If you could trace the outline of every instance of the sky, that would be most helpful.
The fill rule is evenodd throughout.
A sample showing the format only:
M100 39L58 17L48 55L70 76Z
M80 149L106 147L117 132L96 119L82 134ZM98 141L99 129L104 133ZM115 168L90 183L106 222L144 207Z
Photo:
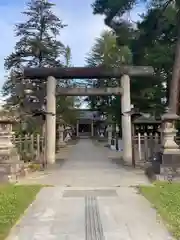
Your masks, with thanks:
M93 15L91 5L93 2L93 0L66 0L62 1L58 0L50 0L56 4L54 10L56 14L64 23L68 25L66 28L62 29L62 32L60 38L63 43L70 46L72 53L72 64L75 66L83 66L85 63L85 58L87 54L90 50L96 38L100 36L101 32L107 28L104 24L103 16ZM15 24L22 22L24 17L21 13L23 11L26 9L26 4L27 0L0 0L0 28L1 32L0 41L0 89L4 82L4 77L5 73L4 68L4 58L12 52L16 42L16 38L14 36L14 28ZM135 22L139 18L139 14L145 11L144 5L138 5L132 12L124 17L132 19Z

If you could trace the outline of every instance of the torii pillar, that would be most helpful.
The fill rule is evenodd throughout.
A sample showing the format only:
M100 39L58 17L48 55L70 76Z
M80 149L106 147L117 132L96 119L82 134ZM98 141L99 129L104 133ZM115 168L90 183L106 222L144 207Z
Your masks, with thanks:
M55 163L56 142L56 78L49 76L47 79L47 87L46 92L47 90L47 94L46 113L47 111L46 118L46 140L45 138L46 143L45 152L46 160L48 164L52 164Z
M121 104L122 122L122 130L123 148L123 160L128 163L132 163L132 136L131 117L129 113L131 111L131 107L130 88L130 77L127 75L123 75L121 78L121 86L123 90L121 97Z

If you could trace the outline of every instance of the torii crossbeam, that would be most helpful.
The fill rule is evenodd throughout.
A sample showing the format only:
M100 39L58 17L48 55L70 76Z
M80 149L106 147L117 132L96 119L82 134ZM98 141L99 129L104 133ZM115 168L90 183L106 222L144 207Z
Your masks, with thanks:
M116 68L109 70L103 67L76 67L64 68L60 67L52 68L44 68L46 67L38 68L25 68L23 72L24 78L35 79L45 79L49 76L52 76L58 79L84 79L88 78L95 79L119 78L123 75L128 74L126 75L133 76L148 76L153 74L154 72L153 68L148 66L121 66L118 68Z

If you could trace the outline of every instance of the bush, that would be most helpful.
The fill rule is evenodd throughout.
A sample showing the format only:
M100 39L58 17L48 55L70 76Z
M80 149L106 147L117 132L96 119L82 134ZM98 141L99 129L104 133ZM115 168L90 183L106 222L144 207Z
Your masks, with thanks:
M41 165L42 164L32 163L28 165L29 166L27 167L33 171L40 171L42 167Z

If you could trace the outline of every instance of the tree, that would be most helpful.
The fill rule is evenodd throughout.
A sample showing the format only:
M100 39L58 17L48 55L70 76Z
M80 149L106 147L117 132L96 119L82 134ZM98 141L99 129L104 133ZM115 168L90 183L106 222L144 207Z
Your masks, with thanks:
M57 98L56 96L57 106L57 115L61 115L62 116L64 121L68 124L74 124L76 120L77 116L77 111L73 111L75 108L79 106L79 100L77 97L69 96L58 96ZM63 66L66 67L71 67L71 50L69 46L68 45L65 49L64 54ZM72 86L73 85L75 85L72 80L68 80L63 80L59 81L58 86L68 88Z
M131 63L132 59L132 55L131 52L127 46L119 47L117 46L116 42L116 38L111 31L104 31L99 38L97 38L93 47L86 60L88 66L96 66L103 65L106 69L119 66L120 65L125 63L127 64ZM88 101L91 107L91 108L100 110L103 114L109 114L113 116L118 122L120 119L119 115L120 113L120 98L116 97L108 96L94 96L88 98ZM94 83L94 87L111 87L119 85L119 81L116 79L106 79L102 80L98 80Z
M13 51L5 60L5 69L8 71L14 70L12 71L18 72L20 68L25 67L41 67L62 66L66 65L70 59L71 55L70 52L70 48L65 46L62 42L57 39L59 35L61 30L66 26L53 12L54 4L47 0L32 0L27 3L27 9L22 13L27 19L25 22L17 24L15 27L15 35L18 39ZM4 96L10 96L10 103L18 106L22 113L26 110L22 103L23 99L20 99L15 88L20 79L12 77L10 74L3 87ZM33 89L37 90L37 88L43 88L43 82L36 82ZM28 121L30 127L30 122L37 122L32 118L26 116L24 120ZM64 101L64 106L69 107L69 101ZM37 125L38 124L33 123L33 130L34 128L34 124ZM20 81L24 81L21 78Z
M161 29L164 25L164 21L159 21L166 10L169 6L173 8L176 12L176 24L178 27L176 35L176 41L175 60L173 64L172 78L170 86L170 90L169 106L172 112L177 112L177 103L179 92L180 66L179 68L180 56L180 0L151 0L152 11L154 7L159 11L154 12L154 21L152 18L152 24L151 29L149 28L150 32L149 36L154 37L154 32L156 35L157 30ZM109 26L118 34L120 29L124 26L124 22L122 19L123 14L133 9L133 7L137 4L137 0L120 0L116 1L112 0L95 0L93 5L94 14L105 14L105 23ZM145 0L144 2L150 2ZM126 42L124 40L123 44Z
M139 22L137 29L131 30L132 35L129 39L128 45L122 46L117 45L116 37L111 30L110 33L113 39L112 44L110 41L109 47L106 47L106 55L103 54L104 49L104 45L102 43L102 38L98 39L98 42L94 45L92 53L90 55L90 59L87 60L90 65L101 65L106 62L105 66L110 68L123 64L122 55L126 59L125 63L127 64L148 65L152 65L152 59L151 59L153 52L149 47L148 54L145 54L146 48L141 41L141 46L140 44L139 39L143 34L147 34L146 28L143 27L144 21L146 21L145 16L143 21L142 19L142 26ZM165 109L162 100L165 96L165 92L164 85L161 83L164 81L164 77L161 81L158 74L156 78L141 78L131 78L131 98L132 104L136 107L141 111L145 112L149 112L153 114L157 114L157 112L161 112ZM98 102L95 97L91 97L91 104L93 108L97 106L97 102L99 105L99 109L102 109L102 112L108 106L109 98L105 97L98 98ZM116 97L117 98L113 98L112 105L109 106L109 112L112 108L113 113L115 114L117 119L120 119L120 98ZM115 46L114 49L110 47L111 44ZM157 64L153 64L153 66L157 68ZM113 82L108 80L108 84ZM112 59L110 56L114 54ZM119 39L122 38L120 34ZM99 83L103 83L100 80ZM161 60L164 58L162 56ZM99 103L101 99L101 104Z
M17 70L22 67L28 66L32 67L49 66L56 66L61 64L60 57L64 51L64 46L61 42L57 40L57 36L58 36L62 28L66 27L59 18L55 16L52 10L53 4L48 1L44 0L32 0L27 3L27 10L21 13L29 19L22 23L15 25L15 35L18 39L13 52L5 59L5 63L4 65L6 70ZM14 84L10 76L9 78L5 83L3 87L4 95L15 94L14 89Z
M169 89L170 81L172 77L172 71L175 47L177 36L176 14L176 10L172 6L168 6L159 19L160 29L157 30L155 35L152 31L152 27L153 19L156 19L157 16L160 15L161 11L158 7L150 9L144 17L143 15L142 22L138 23L139 35L134 45L134 49L136 53L134 59L135 64L141 64L146 63L144 64L150 65L154 67L156 73L156 77L158 77L159 81L158 83L168 87L164 87L164 97L169 98L169 91L166 91ZM163 97L162 95L159 96Z
M141 111L146 111L150 112L154 114L159 114L163 112L167 104L166 97L168 100L168 93L167 89L169 85L172 74L172 70L174 54L174 48L176 36L176 32L175 13L170 5L166 10L161 17L160 21L164 23L161 27L161 30L156 32L156 35L152 30L152 25L155 18L159 15L161 10L157 8L150 9L147 13L142 16L142 20L137 23L137 35L135 39L134 38L131 44L131 48L133 53L133 65L149 65L154 67L155 71L155 76L147 78L138 78L132 79L132 83L131 87L132 91L132 99L133 103L141 109Z

